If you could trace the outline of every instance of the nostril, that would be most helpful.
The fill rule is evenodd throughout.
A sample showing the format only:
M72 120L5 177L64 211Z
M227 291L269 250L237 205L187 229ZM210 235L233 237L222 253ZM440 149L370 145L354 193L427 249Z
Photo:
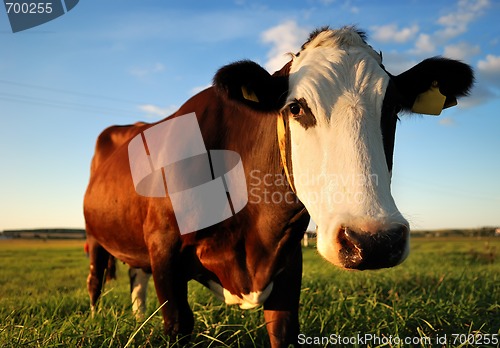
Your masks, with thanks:
M409 231L407 227L403 226L402 227L386 231L379 231L375 233L360 231L356 231L347 227L343 227L339 230L337 239L340 246L339 255L340 260L345 268L362 270L365 269L374 269L391 267L396 265L401 262L405 255Z
M339 231L337 236L338 242L341 246L339 252L340 259L342 263L345 268L356 269L363 260L362 255L362 244L358 241L357 234L352 231L346 227L342 227Z

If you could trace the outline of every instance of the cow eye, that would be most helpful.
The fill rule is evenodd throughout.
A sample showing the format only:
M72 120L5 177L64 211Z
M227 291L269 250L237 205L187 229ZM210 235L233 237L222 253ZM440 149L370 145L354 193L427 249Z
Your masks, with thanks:
M297 116L301 113L301 108L300 104L296 103L292 103L289 105L289 109L292 115Z

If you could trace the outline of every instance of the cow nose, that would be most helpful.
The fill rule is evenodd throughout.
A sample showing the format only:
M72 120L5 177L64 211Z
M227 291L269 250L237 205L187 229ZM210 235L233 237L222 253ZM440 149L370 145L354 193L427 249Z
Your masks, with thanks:
M407 244L409 236L409 229L405 226L401 226L396 228L385 231L380 231L373 233L359 231L346 227L342 227L338 233L338 241L341 247L339 253L340 260L344 268L361 270L370 269L375 269L392 267L402 262L407 254Z

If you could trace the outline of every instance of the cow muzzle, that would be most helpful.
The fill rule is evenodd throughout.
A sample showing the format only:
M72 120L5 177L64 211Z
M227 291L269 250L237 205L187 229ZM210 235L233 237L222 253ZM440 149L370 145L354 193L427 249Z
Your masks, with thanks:
M375 233L370 233L362 231L357 231L348 227L341 227L337 234L337 242L340 247L338 251L338 258L342 267L349 269L355 269L360 270L386 268L392 267L404 261L408 253L409 228L406 226L399 226L387 231L379 231Z
M378 229L371 232L342 225L333 230L327 231L318 230L318 250L322 256L335 265L345 269L361 270L387 268L395 266L404 261L409 252L409 226L406 224L393 225L387 229Z

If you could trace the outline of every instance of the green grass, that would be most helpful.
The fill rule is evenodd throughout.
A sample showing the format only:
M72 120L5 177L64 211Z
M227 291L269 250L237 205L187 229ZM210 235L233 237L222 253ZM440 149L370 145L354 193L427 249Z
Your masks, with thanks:
M352 337L357 335L372 334L379 338L400 337L422 337L424 343L416 346L428 347L426 338L430 339L434 346L458 347L465 334L500 334L500 239L490 238L419 238L413 240L411 257L403 264L395 268L377 271L351 272L342 271L322 260L314 248L304 248L304 272L302 289L300 318L303 337ZM0 347L125 347L173 347L180 346L162 335L162 318L157 312L143 327L131 316L126 266L119 264L118 280L107 284L98 313L92 318L90 314L86 283L88 261L83 252L83 242L67 241L0 241ZM191 345L198 347L260 347L269 345L261 308L244 311L235 306L226 306L213 297L210 292L195 282L190 282L190 301L195 317L195 327ZM148 315L152 314L159 306L151 282L149 290ZM358 346L385 347L410 346L401 344L377 344L372 342ZM436 336L448 338L448 344L435 344ZM324 340L318 347L328 346Z

